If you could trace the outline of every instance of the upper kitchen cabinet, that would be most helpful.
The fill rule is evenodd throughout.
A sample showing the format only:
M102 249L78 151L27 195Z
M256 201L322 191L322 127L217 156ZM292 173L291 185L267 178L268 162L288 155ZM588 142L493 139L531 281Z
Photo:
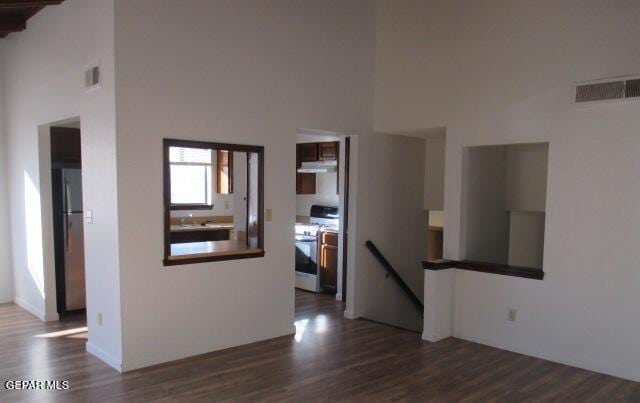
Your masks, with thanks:
M316 194L317 180L316 173L322 174L328 172L328 167L337 171L337 164L339 152L339 142L323 142L319 143L298 143L296 149L296 194L303 195L307 195ZM302 172L299 171L304 163L314 165L318 165L318 167L312 166L311 169L308 165ZM336 187L338 187L339 180L336 180ZM336 161L332 164L328 161ZM335 191L339 192L339 188Z
M300 162L313 162L318 161L318 143L305 143L303 144L298 144L297 148L299 153L300 158Z
M318 146L319 160L337 160L338 156L338 142L327 142L325 143L319 143Z
M297 173L296 178L296 194L303 195L309 195L316 194L316 173Z

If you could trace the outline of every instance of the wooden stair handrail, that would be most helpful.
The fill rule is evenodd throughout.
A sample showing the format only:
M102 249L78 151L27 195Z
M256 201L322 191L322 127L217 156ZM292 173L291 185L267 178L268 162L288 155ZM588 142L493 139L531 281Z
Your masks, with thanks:
M389 275L391 275L404 292L408 295L412 302L415 307L419 310L421 315L424 316L424 306L420 299L415 295L411 289L404 281L398 273L380 251L373 243L373 242L369 240L365 242L365 245L383 266Z

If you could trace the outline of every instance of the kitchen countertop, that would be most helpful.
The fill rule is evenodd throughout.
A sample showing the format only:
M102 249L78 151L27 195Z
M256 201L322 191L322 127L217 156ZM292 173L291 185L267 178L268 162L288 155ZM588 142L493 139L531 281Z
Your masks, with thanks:
M174 225L170 226L171 232L197 231L209 231L225 229L229 229L229 230L233 229L233 223L213 223L204 225L198 224Z
M321 230L319 231L323 232L327 232L337 234L339 233L339 228L327 227L323 227L319 229Z
M261 249L255 248L248 248L245 242L230 240L223 241L214 241L172 244L171 247L171 253L170 260L198 257L250 253L262 251Z

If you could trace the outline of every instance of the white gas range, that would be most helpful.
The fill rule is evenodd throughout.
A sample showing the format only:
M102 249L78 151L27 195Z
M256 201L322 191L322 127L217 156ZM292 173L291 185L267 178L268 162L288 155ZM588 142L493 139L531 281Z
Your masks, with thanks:
M320 286L318 254L319 235L322 230L327 230L338 231L339 223L339 215L337 207L313 205L310 212L310 222L306 224L295 223L295 268L296 274L295 287L310 291L317 292L322 291Z

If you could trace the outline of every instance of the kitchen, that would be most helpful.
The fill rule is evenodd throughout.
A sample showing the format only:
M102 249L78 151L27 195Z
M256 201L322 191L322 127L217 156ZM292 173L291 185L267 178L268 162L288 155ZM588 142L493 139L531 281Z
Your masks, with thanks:
M338 301L346 297L342 290L343 271L339 264L343 248L340 240L340 157L344 143L339 136L330 136L307 133L298 133L296 148L296 214L295 237L295 288L317 293L335 294Z
M262 196L259 185L260 177L258 170L258 164L261 153L252 151L254 147L228 144L195 142L165 139L165 184L166 188L165 201L165 265L174 265L184 263L188 260L201 258L221 260L251 253L262 255L258 206Z

